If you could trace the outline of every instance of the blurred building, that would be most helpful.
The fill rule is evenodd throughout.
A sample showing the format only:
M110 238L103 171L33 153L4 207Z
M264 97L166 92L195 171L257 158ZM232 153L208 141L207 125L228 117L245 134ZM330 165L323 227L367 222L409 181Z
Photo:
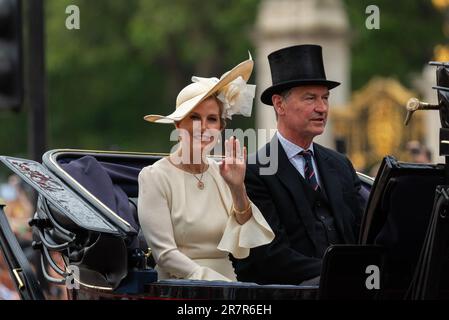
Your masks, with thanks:
M345 108L335 109L329 114L334 126L334 134L336 138L345 142L347 154L353 162L355 168L360 171L370 172L372 168L378 165L385 155L393 155L399 159L408 160L409 153L407 149L407 143L412 140L424 141L426 135L423 117L423 113L415 113L412 121L408 126L404 126L404 120L406 116L405 106L410 97L414 97L417 94L404 87L395 79L378 77L373 79L364 87L353 93L350 102Z
M323 54L326 73L327 78L340 82L340 86L332 90L330 101L333 107L344 106L348 101L350 94L350 64L349 21L341 0L262 0L256 24L255 44L257 49L257 58L256 63L257 77L256 82L259 89L256 98L256 127L263 129L276 129L275 113L272 107L262 104L259 99L263 88L271 87L271 75L267 56L271 52L284 47L300 44L320 44L323 48ZM326 132L316 140L320 143L335 148L335 141L331 122L328 122ZM267 141L271 138L267 136Z

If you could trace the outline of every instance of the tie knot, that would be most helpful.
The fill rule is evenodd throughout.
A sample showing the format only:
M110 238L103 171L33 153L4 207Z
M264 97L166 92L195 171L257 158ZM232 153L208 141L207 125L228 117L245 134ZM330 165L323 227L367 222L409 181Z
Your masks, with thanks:
M307 159L311 159L313 155L313 152L310 150L304 150L299 153L299 154L303 156L303 157Z

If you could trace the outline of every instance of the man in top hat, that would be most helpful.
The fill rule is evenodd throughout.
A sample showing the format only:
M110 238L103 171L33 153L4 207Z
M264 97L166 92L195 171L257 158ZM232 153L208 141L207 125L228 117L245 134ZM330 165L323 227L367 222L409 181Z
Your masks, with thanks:
M334 244L354 244L357 240L363 209L363 201L359 194L360 182L350 161L343 155L313 142L314 137L323 133L326 124L329 108L328 102L330 89L335 88L340 83L327 80L322 59L322 48L317 45L300 45L281 49L272 53L268 57L270 65L273 85L264 91L261 97L262 102L273 107L276 114L278 130L273 139L256 153L249 157L245 182L248 194L263 214L275 233L275 239L268 245L252 249L249 257L233 263L239 280L267 284L318 284L321 267L322 258L328 246ZM277 161L277 171L272 174L264 174L262 168L273 165L262 159Z

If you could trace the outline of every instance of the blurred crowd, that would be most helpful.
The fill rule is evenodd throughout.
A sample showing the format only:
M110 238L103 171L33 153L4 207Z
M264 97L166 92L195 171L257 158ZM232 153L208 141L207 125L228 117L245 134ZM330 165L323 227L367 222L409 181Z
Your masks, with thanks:
M432 154L430 150L423 144L422 144L418 141L414 140L407 142L406 148L408 152L409 156L409 160L410 162L419 163L431 163L432 161Z
M32 248L33 235L31 228L28 224L35 211L35 205L36 201L34 191L16 175L11 175L6 183L0 185L0 200L4 206L4 210L12 230L16 236L19 243L29 261L47 299L63 299L66 297L63 287L49 284L43 276L40 264L40 253ZM2 254L0 254L0 300L11 300L20 299L10 275L7 265ZM55 276L50 270L47 271L50 275ZM54 257L57 261L61 262L59 257Z
M424 144L416 140L411 140L407 142L405 147L406 151L405 156L400 158L399 160L414 163L432 163L432 153L428 147ZM368 174L372 177L376 177L377 174L380 167L380 162L370 169Z
M25 249L30 246L32 239L32 234L31 229L28 224L29 219L31 218L34 211L34 207L32 201L31 191L26 189L18 176L13 175L8 178L7 183L0 185L0 197L4 205L5 205L4 210L10 224L12 230L17 237L20 245ZM0 300L8 300L19 299L19 298L5 262L2 255L0 255Z

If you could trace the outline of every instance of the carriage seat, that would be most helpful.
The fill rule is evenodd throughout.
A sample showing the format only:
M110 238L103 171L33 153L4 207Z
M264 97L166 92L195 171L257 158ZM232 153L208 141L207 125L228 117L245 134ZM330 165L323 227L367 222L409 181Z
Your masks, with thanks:
M97 159L92 156L84 156L66 163L60 163L61 167L73 178L105 205L119 216L130 224L136 231L140 230L137 213L137 198L129 198L128 196L119 184L114 182L107 171Z

